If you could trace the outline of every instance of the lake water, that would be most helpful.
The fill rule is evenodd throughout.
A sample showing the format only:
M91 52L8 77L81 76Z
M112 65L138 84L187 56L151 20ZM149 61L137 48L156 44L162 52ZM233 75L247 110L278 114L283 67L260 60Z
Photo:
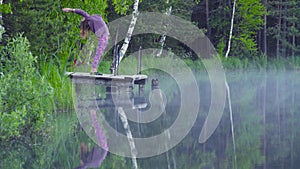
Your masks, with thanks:
M182 83L162 72L151 75L145 86L135 87L132 94L126 90L124 95L113 96L105 95L106 89L102 87L92 88L95 100L88 100L89 98L81 97L80 92L87 93L89 87L80 87L75 97L76 107L75 112L57 114L49 122L53 126L47 129L47 134L36 137L26 138L22 137L18 140L14 140L8 145L1 142L1 153L0 168L63 168L82 168L86 167L107 169L112 168L173 169L299 169L300 163L300 124L300 72L293 71L275 72L227 72L226 76L230 89L230 100L226 98L225 102L216 102L220 105L212 105L212 98L222 100L211 96L214 90L206 73L194 73L197 84L197 88L188 82ZM213 106L224 106L223 112L212 116L212 123L204 128L204 123L208 116L210 111ZM204 142L199 142L200 132L211 130L212 135L207 134ZM92 102L99 107L82 106ZM156 79L153 83L158 84L152 90L151 79ZM231 102L232 119L230 115L229 102ZM197 111L194 115L195 106ZM123 114L127 115L124 120Z

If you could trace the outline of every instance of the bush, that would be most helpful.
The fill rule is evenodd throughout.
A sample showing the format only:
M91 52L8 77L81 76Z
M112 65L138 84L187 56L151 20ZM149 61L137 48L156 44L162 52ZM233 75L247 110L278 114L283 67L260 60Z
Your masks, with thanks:
M7 140L11 138L20 136L22 134L34 132L40 130L44 123L47 116L51 113L52 109L49 103L52 95L52 89L36 69L36 59L29 50L30 46L28 40L21 35L19 35L10 40L1 52L1 57L2 65L0 69L1 74L0 89L0 140Z

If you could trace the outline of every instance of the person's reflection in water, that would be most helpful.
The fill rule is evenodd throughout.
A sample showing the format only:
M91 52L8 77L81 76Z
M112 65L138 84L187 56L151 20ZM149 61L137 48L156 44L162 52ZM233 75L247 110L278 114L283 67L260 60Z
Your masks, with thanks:
M107 154L108 149L106 137L105 138L104 132L103 132L97 119L96 111L95 110L91 110L90 118L95 131L96 138L98 143L101 147L97 146L93 147L92 151L91 149L90 151L89 145L86 145L83 143L80 144L80 163L80 164L82 164L74 169L78 169L95 168L100 167Z

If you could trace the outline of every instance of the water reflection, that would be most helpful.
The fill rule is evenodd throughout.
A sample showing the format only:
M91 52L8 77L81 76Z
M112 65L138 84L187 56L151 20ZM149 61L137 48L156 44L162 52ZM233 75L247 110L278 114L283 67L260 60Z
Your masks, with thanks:
M94 146L91 151L89 145L86 145L83 143L80 144L80 166L76 167L76 169L95 168L100 167L102 162L105 158L107 154L108 148L107 144L107 140L102 129L98 120L97 119L97 113L95 109L91 109L90 112L90 119L92 123L93 129L94 127L94 132L96 136L97 140L97 145L101 145L99 146Z
M227 78L231 91L236 146L237 168L242 169L280 169L285 168L298 169L300 165L300 123L298 119L300 119L300 72L227 72ZM78 120L74 113L59 114L52 120L46 135L34 136L13 140L9 143L1 143L0 160L0 168L6 169L11 168L75 168L86 167L91 162L97 168L133 168L133 162L131 158L126 158L107 152L110 148L110 138L102 125L104 119L120 133L126 136L126 132L114 105L110 104L104 105L109 102L108 99L112 99L116 96L105 95L108 89L104 87L93 90L87 85L83 92L91 91L88 94L94 94L97 99L89 100L91 95L84 95L76 101L86 106L81 107L83 113L78 115L83 119L78 125ZM198 144L198 138L209 109L211 96L209 79L205 73L196 73L199 86L199 92L201 99L198 117L192 129L182 142L168 152L153 157L136 159L138 167L145 169L188 169L192 168L203 169L230 169L235 168L230 126L230 120L228 106L226 106L221 122L212 136L203 144ZM155 120L149 123L139 123L127 120L133 137L148 137L159 134L169 128L176 119L181 100L176 83L163 75L152 77L159 79L159 89L164 93L165 101L165 111ZM151 98L148 94L152 91L151 80L142 87L143 91L139 92L138 88L133 89L134 95L126 93L127 102L122 101L123 96L117 96L121 100L118 104L124 106L125 114L128 109L143 111L148 109ZM163 149L168 140L162 140L156 147ZM127 137L124 143L124 149L130 149ZM86 133L94 133L90 138ZM86 130L82 131L81 126L85 126Z
M95 146L91 149L89 144L81 143L80 144L80 166L73 168L76 169L80 169L93 168L97 168L101 167L102 162L105 158L107 154L107 151L103 149L98 146Z
M128 124L128 120L124 111L124 109L130 109L134 110L136 109L140 110L148 106L144 96L144 85L143 80L141 83L137 83L138 87L138 94L134 94L132 83L128 83L126 79L120 81L118 78L115 82L114 79L93 79L91 78L87 79L83 79L74 77L72 79L75 92L74 94L74 98L76 113L82 127L90 138L98 145L104 150L108 151L109 147L115 148L111 145L108 146L107 142L106 137L110 138L110 140L115 140L109 131L105 128L107 136L105 136L102 128L104 128L99 125L105 126L106 124L105 113L115 114L114 117L116 118L108 118L112 121L111 119L115 119L115 128L118 129L120 119L127 137L128 141L123 140L125 141L121 144L127 145L129 144L131 154L131 158L133 163L134 168L139 168L137 167L136 156L137 152L135 148L135 144L133 140L130 128ZM118 130L117 129L115 133L118 134Z

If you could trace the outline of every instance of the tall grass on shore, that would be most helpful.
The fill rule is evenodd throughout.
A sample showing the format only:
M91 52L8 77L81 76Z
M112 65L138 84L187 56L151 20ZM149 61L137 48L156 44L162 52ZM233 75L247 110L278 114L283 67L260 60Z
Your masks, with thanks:
M72 85L69 77L65 75L66 71L66 68L68 64L68 55L58 58L58 56L54 54L51 58L45 57L39 64L39 68L41 73L52 87L54 90L53 102L53 106L56 112L69 112L73 109L72 96Z

